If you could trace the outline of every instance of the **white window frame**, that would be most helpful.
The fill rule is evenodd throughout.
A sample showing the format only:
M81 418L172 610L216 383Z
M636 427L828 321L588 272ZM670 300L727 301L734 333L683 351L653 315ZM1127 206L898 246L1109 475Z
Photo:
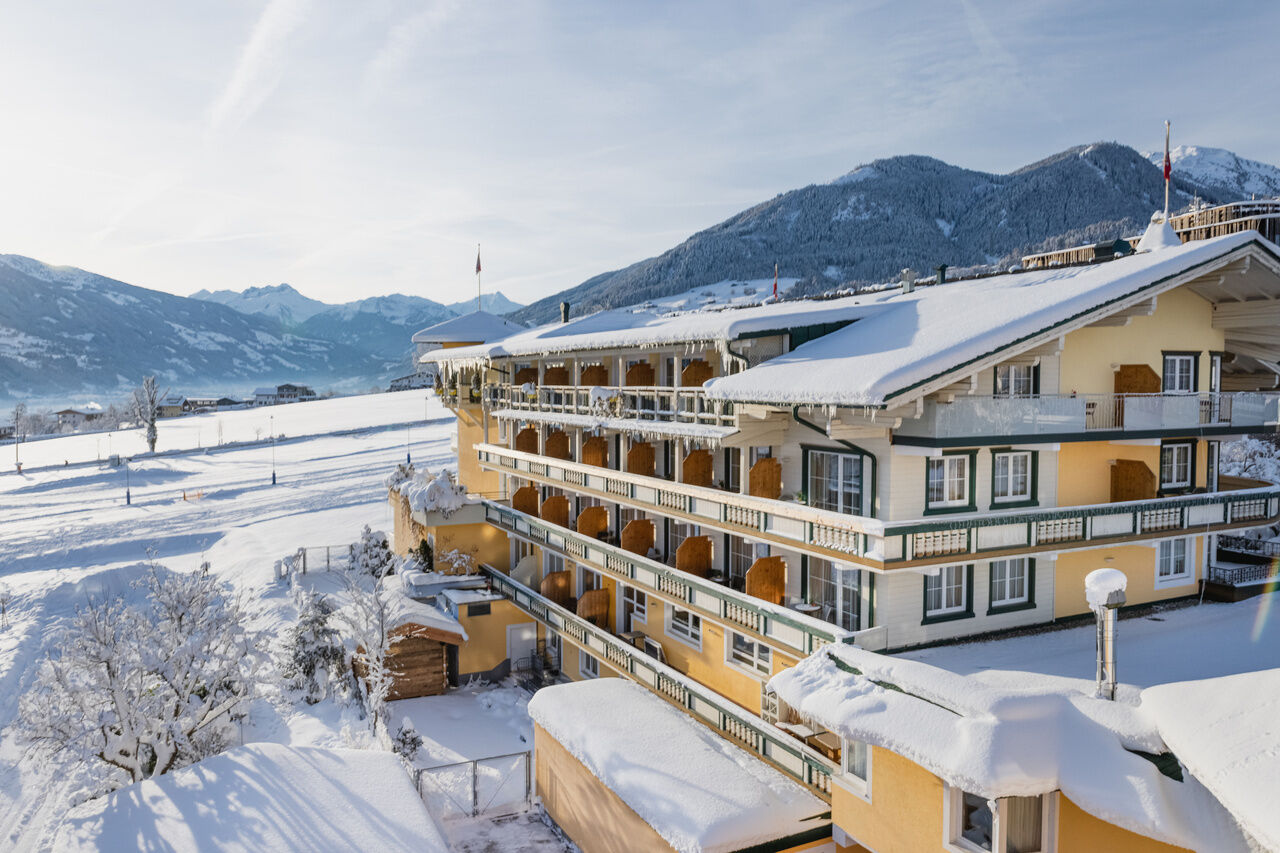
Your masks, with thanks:
M1197 390L1194 386L1196 378L1197 356L1188 354L1171 354L1163 356L1162 367L1162 393L1193 393ZM1178 365L1185 363L1185 373ZM1184 377L1186 387L1180 387L1183 383ZM1169 370L1172 362L1173 370Z
M931 618L966 612L969 604L971 592L968 588L968 567L966 563L940 567L937 575L925 575L925 618ZM936 579L939 584L939 607L935 609L929 609L929 581ZM946 603L948 589L958 588L960 592L960 604L949 606ZM958 573L959 584L950 583L949 575L953 570Z
M869 803L872 801L872 761L873 751L871 745L863 741L857 741L841 737L841 749L840 772L832 778L846 790ZM859 744L864 751L864 776L859 776L850 770L848 759Z
M620 584L619 599L620 597L619 613L625 613L625 603L630 603L632 607L632 620L647 624L648 604L648 595L644 590L624 584ZM634 630L624 625L621 630ZM640 598L641 602L637 601L636 596Z
M863 483L864 461L861 454L815 449L808 451L808 480L806 484L808 505L834 512L858 515L863 514L864 494ZM820 503L817 499L818 490L815 486L815 460L819 457L825 457L825 465L835 467L835 476L823 477L824 482L834 480L837 484L835 505L830 505L824 501ZM846 506L844 483L847 475L856 493ZM826 495L828 490L823 489L821 494Z
M1003 451L992 454L992 504L1032 501L1032 489L1034 457L1030 451ZM1012 492L1015 477L1012 461L1012 457L1022 457L1025 461L1025 492L1018 494ZM1001 477L996 467L1001 459L1008 459L1005 475ZM1007 493L1002 496L997 493L1002 484L1005 488Z
M667 636L677 641L700 651L702 647L702 628L701 617L694 612L668 604L664 609L664 631ZM686 614L689 628L685 628L683 623L676 621L676 613Z
M725 662L731 666L757 678L769 678L772 674L772 648L740 632L730 630L726 632L725 651ZM741 639L752 648L741 657L735 646L735 639Z
M578 660L579 674L582 679L592 679L599 678L599 660L585 651L584 649L578 648Z
M555 572L563 571L567 569L567 563L562 555L543 549L543 577ZM558 568L553 567L558 564Z
M1030 564L1027 557L991 561L989 565L989 585L991 593L990 608L1010 607L1030 602ZM1011 596L1007 594L1012 580L1012 570L1017 567L1021 567L1022 596ZM1002 598L996 598L996 591L1002 589L1005 594ZM997 582L997 570L1003 571L1003 578Z
M929 457L926 462L926 508L930 509L968 506L972 489L971 456L966 453ZM942 482L943 498L939 500L932 500L929 495L932 479L932 467L941 463L943 472ZM963 483L961 498L946 498L950 484L956 481ZM955 476L952 471L953 462L963 472L961 476Z
M996 366L994 396L1005 398L1029 398L1035 395L1035 365L1027 363L1009 363ZM1004 390L1000 388L1002 371L1005 375ZM1018 388L1025 383L1025 391Z
M954 853L986 853L985 849L961 837L963 814L962 802L965 791L949 784L944 784L943 821L943 848ZM1041 849L1032 853L1056 853L1058 796L1056 791L1042 795ZM993 814L992 853L1002 853L1008 848L1004 824L1007 819L1007 798L998 798L996 802L996 809Z
M1177 488L1188 488L1192 486L1194 465L1195 444L1191 442L1176 442L1162 445L1160 449L1160 489ZM1185 463L1185 479L1177 479L1177 470L1179 466L1178 457L1180 450L1186 452ZM1165 451L1172 451L1169 468L1172 479L1165 480Z
M1154 587L1158 589L1162 588L1187 585L1194 582L1196 573L1193 566L1193 561L1196 555L1194 537L1180 537L1171 539L1160 540L1156 545ZM1181 570L1176 573L1172 571L1180 558ZM1162 573L1167 565L1170 573Z

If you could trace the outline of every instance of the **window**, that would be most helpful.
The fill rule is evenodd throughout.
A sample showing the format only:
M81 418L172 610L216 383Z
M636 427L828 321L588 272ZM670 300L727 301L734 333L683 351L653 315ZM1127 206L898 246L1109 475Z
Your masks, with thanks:
M968 567L963 565L943 566L936 575L926 575L924 580L925 596L925 619L935 619L939 617L952 617L962 615L969 615L968 580Z
M1036 393L1036 384L1035 379L1036 367L1030 364L1007 364L996 366L995 373L994 392L995 396L1008 397L1030 397Z
M1160 541L1157 547L1156 574L1156 586L1170 586L1189 581L1191 576L1188 543L1187 538Z
M622 586L621 596L622 600L622 631L633 631L635 621L647 622L647 597L645 593L633 587Z
M744 589L746 573L753 564L756 557L754 544L745 539L734 535L728 535L727 564L729 584L732 588L739 590Z
M724 485L726 490L732 492L740 492L742 480L742 448L724 448L724 468L725 472Z
M565 562L563 556L548 552L544 552L544 575L565 570Z
M599 677L599 661L595 658L584 651L580 649L578 653L579 665L579 673L583 679L593 679Z
M666 632L669 636L700 648L701 640L701 618L689 611L671 606L666 608L668 614Z
M1192 461L1193 445L1189 443L1165 444L1161 447L1160 475L1160 489L1187 488L1192 485Z
M676 558L676 552L686 538L699 535L699 528L695 525L683 522L673 521L668 521L667 528L666 554L668 564L674 566Z
M1034 796L1032 797L1007 797L1001 803L1000 820L1006 853L1038 853L1045 850L1045 815L1044 797Z
M1018 558L990 562L990 607L994 609L1028 603L1030 599L1030 583L1029 562L1028 558Z
M847 630L855 631L860 629L861 576L859 571L824 559L810 556L807 560L809 602L819 608L814 615Z
M589 591L602 588L602 579L598 573L583 566L579 566L579 597Z
M970 455L950 455L927 460L927 509L968 506L970 491Z
M1163 362L1162 390L1166 393L1184 393L1196 391L1196 368L1199 354L1165 354Z
M812 450L808 452L808 502L810 506L842 513L862 514L862 459L861 455Z
M841 760L842 768L846 781L853 782L855 789L865 798L869 797L871 749L865 741L842 739Z
M992 456L993 476L992 501L998 503L1023 502L1032 500L1032 452L999 452Z
M994 816L987 799L978 795L961 791L959 796L958 833L952 840L967 842L974 850L993 851Z
M766 675L770 675L772 671L770 648L743 635L735 632L730 632L730 642L728 646L728 660L744 668Z
M553 671L559 671L562 652L562 641L560 635L548 629L546 643L546 656L548 667Z
M963 852L996 851L1000 853L1049 853L1054 847L1052 825L1056 818L1056 801L1052 796L1008 797L992 802L980 795L947 786L944 803L946 835L946 847L950 850Z

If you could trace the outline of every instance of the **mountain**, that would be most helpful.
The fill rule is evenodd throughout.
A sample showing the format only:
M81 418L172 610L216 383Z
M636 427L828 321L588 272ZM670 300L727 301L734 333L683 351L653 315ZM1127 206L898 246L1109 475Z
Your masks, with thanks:
M342 342L312 338L285 330L276 319L242 313L217 303L145 289L71 267L55 267L19 255L0 255L0 399L53 399L82 393L114 393L136 386L144 374L155 374L176 392L242 393L253 386L293 380L327 385L342 381L353 387L386 380L394 366Z
M571 301L575 314L665 297L717 281L771 277L776 260L782 275L801 279L793 294L823 292L848 283L886 280L907 266L924 273L943 263L956 267L1015 263L1023 253L1112 236L1140 233L1164 198L1161 171L1133 148L1106 142L1074 147L1005 175L969 170L924 156L899 156L868 163L831 182L783 193L698 233L664 254L595 277L511 314L509 318L529 324L556 319L560 300ZM1211 202L1231 200L1238 193L1190 182L1175 170L1175 202L1184 207L1196 194Z
M1173 174L1204 189L1208 193L1233 200L1280 196L1280 167L1242 158L1228 150L1195 146L1175 146L1170 152ZM1163 152L1150 152L1145 155L1153 164L1160 166L1163 161Z
M191 298L215 302L225 305L245 314L258 314L273 317L287 327L300 323L329 307L326 303L305 296L286 283L273 286L249 287L242 291L224 290L213 291L201 290L191 294Z
M523 305L507 298L500 291L491 294L485 293L482 298L483 310L499 316L521 309ZM472 299L449 304L445 306L457 315L470 313L476 310L476 301Z

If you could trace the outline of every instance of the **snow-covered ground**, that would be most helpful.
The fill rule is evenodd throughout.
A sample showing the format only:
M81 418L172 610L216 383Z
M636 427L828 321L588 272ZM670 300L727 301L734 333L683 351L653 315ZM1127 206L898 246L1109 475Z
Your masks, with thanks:
M395 425L409 425L410 441L425 417L441 417L441 410L428 390L418 390L340 398L168 418L159 420L157 452L219 447L226 444L269 441L273 432L278 437L292 438ZM79 434L24 442L17 449L17 456L26 471L42 467L97 462L115 454L126 458L148 451L141 429ZM13 472L16 450L11 442L0 446L0 467ZM402 447L406 436L402 430L399 441Z
M0 623L0 850L45 850L81 783L25 756L12 728L19 701L56 630L91 594L124 589L150 559L178 571L193 571L203 562L244 595L254 629L277 641L297 614L287 584L274 579L273 562L300 546L344 545L357 540L363 525L390 530L391 520L383 479L405 456L405 430L391 425L409 422L414 464L438 468L455 462L449 448L453 419L434 400L426 405L421 391L349 398L161 422L161 447L209 441L213 427L191 428L193 423L223 418L225 441L253 439L256 420L275 413L277 432L290 436L274 448L279 485L271 486L271 448L259 446L202 450L135 460L130 473L132 504L126 507L123 471L91 464L0 474L0 585L11 593L5 623ZM291 702L278 685L264 684L242 727L244 741L310 746L370 748L374 745L356 707L330 699L309 707ZM50 459L94 459L93 436L70 436L23 446ZM477 825L474 837L519 838L525 823L508 821L501 826ZM451 711L425 713L420 731L430 738L431 719L449 724ZM322 588L334 580L313 572L307 584ZM455 749L455 730L432 749ZM519 742L506 726L501 737Z

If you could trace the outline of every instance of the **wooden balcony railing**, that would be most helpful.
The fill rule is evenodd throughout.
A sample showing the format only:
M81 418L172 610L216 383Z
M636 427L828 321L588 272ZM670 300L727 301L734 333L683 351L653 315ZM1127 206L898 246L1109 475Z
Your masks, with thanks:
M491 580L494 589L530 615L561 635L566 636L630 678L663 696L712 729L729 737L825 799L830 800L831 775L837 769L828 758L780 729L662 662L487 565L480 568Z
M677 387L649 385L600 386L502 384L487 386L485 393L490 407L569 414L605 416L727 426L735 423L732 403L708 400L701 386ZM602 398L597 390L593 400L593 390L598 388L605 392Z

